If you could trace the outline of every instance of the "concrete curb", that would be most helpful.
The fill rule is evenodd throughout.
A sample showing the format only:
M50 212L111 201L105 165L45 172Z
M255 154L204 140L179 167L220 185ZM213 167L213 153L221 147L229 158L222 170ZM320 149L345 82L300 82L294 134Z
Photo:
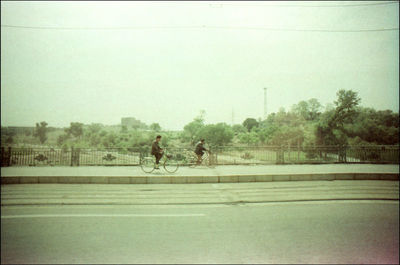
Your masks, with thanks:
M311 173L305 174L286 173L282 174L253 174L210 176L176 176L172 175L160 176L1 176L1 184L42 184L46 183L73 184L183 184L206 183L227 183L250 182L292 181L335 180L386 180L399 181L399 173Z

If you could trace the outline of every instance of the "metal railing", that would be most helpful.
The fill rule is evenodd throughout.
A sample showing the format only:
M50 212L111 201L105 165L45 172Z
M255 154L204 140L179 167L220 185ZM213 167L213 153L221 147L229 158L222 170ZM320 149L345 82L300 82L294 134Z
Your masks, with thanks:
M393 146L253 146L226 146L212 147L212 160L217 165L235 165L258 164L299 164L322 163L382 163L399 164L399 145ZM48 166L92 166L101 165L132 166L139 165L142 157L150 156L149 152L150 148L108 148L100 149L78 148L65 149L59 148L5 148L1 147L1 166L37 166L41 165ZM174 154L175 159L179 160L182 165L188 164L187 156L193 149L181 148L169 148L168 152Z

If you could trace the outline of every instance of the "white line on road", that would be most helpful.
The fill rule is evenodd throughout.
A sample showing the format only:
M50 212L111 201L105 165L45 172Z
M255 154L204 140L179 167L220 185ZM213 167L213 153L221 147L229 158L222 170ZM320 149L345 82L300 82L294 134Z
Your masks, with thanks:
M1 219L25 218L52 218L73 217L196 217L205 216L205 214L44 214L42 215L35 214L31 215L11 215L1 216Z

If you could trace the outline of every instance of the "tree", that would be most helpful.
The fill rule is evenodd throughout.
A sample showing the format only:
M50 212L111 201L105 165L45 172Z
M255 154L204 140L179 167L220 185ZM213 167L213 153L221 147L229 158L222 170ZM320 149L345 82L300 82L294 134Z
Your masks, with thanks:
M333 118L332 125L338 128L343 129L344 123L348 123L353 122L353 120L357 114L356 107L359 103L361 99L358 97L357 93L351 90L345 91L347 90L339 90L337 93L338 100L334 101L336 107L335 114Z
M304 130L302 127L298 127L286 126L286 125L278 128L274 133L271 138L269 142L274 145L288 145L286 144L294 145L301 144L304 140Z
M39 123L36 123L36 128L34 136L39 138L41 144L43 144L47 139L47 130L49 129L45 127L48 125L45 121L43 121Z
M239 135L238 134L247 132L247 128L246 128L242 125L240 124L236 124L232 126L232 129L235 135Z
M193 146L198 139L200 137L198 136L200 131L204 126L204 118L205 112L206 111L202 110L199 116L195 117L193 121L189 123L184 126L184 130L181 136L184 141L188 141Z
M250 132L253 127L258 127L259 125L259 124L256 119L252 118L247 118L247 119L242 122L244 123L242 123L245 128L247 128L247 131Z
M71 122L70 125L70 127L65 129L66 133L69 135L73 135L75 137L80 138L83 134L83 123L75 122Z
M128 132L127 126L126 125L122 125L121 128L121 133L125 133Z
M334 103L336 107L334 109L324 112L316 126L316 138L318 144L331 145L346 145L348 140L347 133L345 127L346 124L352 123L357 116L358 115L357 108L356 108L360 101L358 97L356 92L349 90L339 90L337 93L337 99Z
M308 100L309 110L309 120L315 120L320 116L321 112L322 106L316 98L311 98L313 99Z
M60 146L63 146L67 141L70 137L67 133L65 133L63 134L58 136L57 140L57 144Z
M256 144L259 140L259 138L256 132L254 131L250 131L252 132L247 132L239 134L238 136L239 140L241 143L245 143L249 145L252 144Z
M227 144L231 142L233 138L234 134L234 133L231 127L225 123L219 123L217 124L212 124L202 127L196 140L200 140L200 138L204 138L210 145L218 146L222 146Z
M99 133L100 131L104 126L102 124L98 123L93 123L88 126L88 130L91 135Z
M292 110L292 112L300 116L304 119L309 121L316 120L320 114L320 110L322 107L318 100L314 98L311 99L307 101L300 101L297 105L293 105Z
M262 144L269 142L272 138L275 133L278 129L278 127L276 124L268 122L265 122L258 132L257 134Z
M102 138L102 142L103 146L107 148L114 147L118 144L118 139L117 135L113 132L111 132Z
M346 134L350 137L358 137L359 140L351 142L360 142L379 144L388 144L390 145L398 143L399 125L399 116L391 111L389 110L381 111L377 111L371 108L363 108L359 107L357 110L357 114L352 123L345 124L344 127Z
M153 123L150 125L150 129L157 132L161 131L161 125L160 127L159 123Z

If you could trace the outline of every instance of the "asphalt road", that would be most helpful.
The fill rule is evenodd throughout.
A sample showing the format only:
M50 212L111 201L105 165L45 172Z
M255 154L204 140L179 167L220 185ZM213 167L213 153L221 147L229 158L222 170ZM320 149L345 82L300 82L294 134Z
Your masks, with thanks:
M47 198L48 204L36 205L2 205L1 210L1 264L44 263L50 264L65 263L228 263L340 263L345 264L363 263L376 264L399 263L399 219L398 182L382 181L333 182L315 183L315 187L310 187L310 182L282 183L263 183L264 192L257 191L259 196L266 192L272 200L268 202L248 203L226 203L236 201L235 195L240 197L254 189L256 183L242 184L152 185L153 191L142 191L146 186L126 185L25 185L11 185L2 186L2 204L5 196L10 200L15 197L27 195L46 196L53 191L53 195L61 192L61 196L71 196L70 201L81 201L83 205L51 205L52 198ZM136 203L122 205L117 203L97 205L82 194L96 197L94 190L96 186L108 190L99 190L98 196L126 196L127 192L124 188L141 189L144 197L153 196L152 204ZM360 196L375 192L371 187L380 192L390 194L397 190L397 200L395 195L392 200L341 200L344 194L352 191ZM278 199L296 189L295 183L302 194L314 194L315 201L301 199L284 202ZM200 203L190 203L190 198L208 193L222 198L221 203L208 204L214 196L207 197ZM186 192L184 196L174 197L173 193L178 191L177 187ZM330 200L317 200L322 194L329 193ZM162 199L175 198L161 206Z

